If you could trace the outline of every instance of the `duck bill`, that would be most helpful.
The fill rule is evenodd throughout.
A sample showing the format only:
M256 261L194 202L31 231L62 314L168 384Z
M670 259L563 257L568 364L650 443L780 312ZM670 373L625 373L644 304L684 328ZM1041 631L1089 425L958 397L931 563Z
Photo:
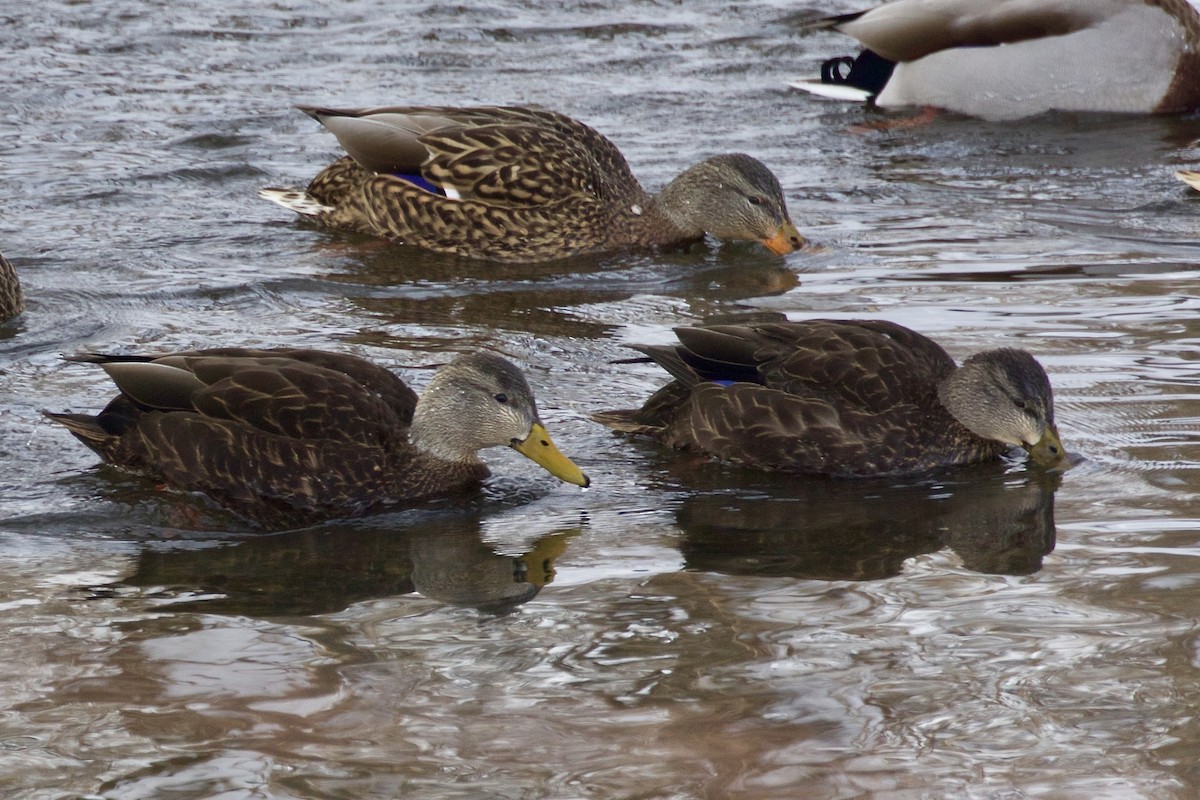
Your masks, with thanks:
M513 449L535 462L560 480L586 488L590 485L590 479L568 458L555 446L544 426L540 423L535 423L526 438L521 441L514 440L511 445Z
M793 223L786 220L772 237L762 240L762 244L772 252L778 255L785 255L794 251L806 241L801 235Z
M1042 467L1053 467L1063 462L1066 457L1066 452L1062 444L1057 430L1054 425L1048 425L1039 441L1031 445L1023 445L1027 451L1031 460Z

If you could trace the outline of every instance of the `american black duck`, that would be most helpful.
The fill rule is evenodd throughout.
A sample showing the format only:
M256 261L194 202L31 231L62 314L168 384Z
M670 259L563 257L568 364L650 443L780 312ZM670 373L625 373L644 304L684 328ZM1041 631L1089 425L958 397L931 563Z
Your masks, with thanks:
M707 233L721 239L758 241L777 254L790 253L805 242L789 218L779 181L764 164L745 154L715 155L684 171L655 196L644 191L616 146L597 131L560 113L521 107L391 107L343 110L300 106L333 133L349 155L321 171L305 190L264 189L262 196L332 228L356 231L437 252L478 259L531 262L631 249L679 247L700 240Z
M399 504L474 487L489 474L476 452L487 447L509 445L564 481L587 487L589 479L555 447L539 419L533 394L518 367L488 352L461 356L437 371L421 398L390 371L356 356L312 350L254 350L227 348L144 357L85 354L71 360L101 365L121 392L97 415L45 412L108 462L141 473L178 489L203 492L223 506L247 518L271 526L303 524L330 518L361 516Z
M942 347L921 334L887 321L816 321L676 328L680 345L636 347L669 372L675 380L654 394L641 409L601 413L595 419L619 431L649 435L676 449L696 451L752 467L842 477L904 474L995 459L1014 445L1025 448L1034 462L1050 467L1066 457L1055 426L1051 385L1041 365L1026 351L1007 348L977 353L958 367Z

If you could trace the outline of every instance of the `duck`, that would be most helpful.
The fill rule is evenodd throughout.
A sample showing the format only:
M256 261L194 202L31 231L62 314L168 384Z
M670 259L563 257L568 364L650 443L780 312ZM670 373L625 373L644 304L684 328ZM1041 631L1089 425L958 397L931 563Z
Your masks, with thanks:
M203 494L232 513L268 527L287 527L365 515L475 488L490 474L477 451L507 444L561 480L586 488L591 480L555 446L538 415L534 395L520 369L503 357L483 351L461 355L438 369L420 397L388 369L354 355L311 349L220 348L154 355L119 355L87 353L67 357L69 361L100 365L119 392L98 415L44 412L108 463L148 477L168 488Z
M1014 447L1024 448L1033 464L1052 469L1067 458L1055 424L1052 389L1044 368L1026 351L1006 347L971 355L959 367L940 345L918 332L885 320L812 320L683 327L674 329L679 344L634 346L644 357L662 367L674 378L637 409L601 412L593 418L619 432L650 437L669 447L752 468L842 478L906 475L997 459Z
M757 241L779 256L791 253L806 243L789 216L779 179L760 161L743 153L716 154L685 170L656 195L647 194L612 141L586 125L558 112L525 107L450 107L400 106L359 109L298 107L334 134L347 154L319 173L304 190L265 188L259 195L332 229L357 232L443 254L502 262L537 262L629 250L682 248L711 235L719 239Z
M916 106L936 108L992 120L1016 119L1051 111L1138 113L1184 113L1200 110L1200 0L892 0L869 10L821 18L807 24L810 29L832 29L856 38L865 48L859 55L834 58L823 62L819 80L793 81L790 85L816 94L845 100L868 101L881 108Z
M20 282L13 265L0 252L0 323L21 314L24 308L24 297Z

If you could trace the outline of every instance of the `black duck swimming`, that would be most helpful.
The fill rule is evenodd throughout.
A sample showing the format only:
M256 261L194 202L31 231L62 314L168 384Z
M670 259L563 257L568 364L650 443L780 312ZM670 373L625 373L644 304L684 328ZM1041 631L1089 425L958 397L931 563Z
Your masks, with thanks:
M521 371L503 358L484 352L461 356L437 371L421 398L389 370L355 356L312 350L251 350L228 348L143 357L86 354L71 359L101 365L121 392L99 415L46 413L110 463L144 474L178 489L202 492L235 513L270 526L303 524L330 518L359 516L407 502L476 487L489 473L476 451L507 444L564 481L587 487L589 479L555 447L539 419L533 395Z
M998 458L1012 446L1024 447L1033 461L1048 467L1062 462L1065 456L1054 422L1052 390L1044 368L1026 351L1007 348L976 353L959 368L940 345L920 334L891 322L815 320L751 325L723 325L675 328L680 345L636 347L670 373L675 380L654 394L641 409L599 413L595 419L619 431L650 435L673 448L694 451L757 468L842 477L904 474Z

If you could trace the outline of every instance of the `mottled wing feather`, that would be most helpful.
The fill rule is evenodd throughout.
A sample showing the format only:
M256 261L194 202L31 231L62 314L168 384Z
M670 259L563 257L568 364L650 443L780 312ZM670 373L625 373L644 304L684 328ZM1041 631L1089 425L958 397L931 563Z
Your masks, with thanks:
M296 362L344 375L368 393L377 395L406 426L410 423L417 401L417 394L391 371L366 359L351 355L311 349L280 348L275 349L217 348L197 353L183 353L184 357L200 357L205 363L193 360L198 377L212 383L238 369L238 364L252 362L264 366L295 366ZM219 357L228 357L228 362L222 366Z
M389 370L355 356L304 349L266 349L222 348L155 356L115 356L83 353L72 360L99 363L156 363L191 372L201 382L190 401L199 414L242 423L268 433L305 438L324 438L373 446L397 446L411 422L418 396ZM99 418L116 431L125 429L115 414L105 412Z
M328 126L341 117L380 119L382 128L391 125L399 129L396 139L405 145L403 153L386 153L367 160L372 163L404 162L404 170L417 170L432 183L452 187L463 197L504 205L528 206L561 201L572 196L590 196L610 201L641 195L641 188L615 144L593 129L566 116L553 112L521 107L479 107L395 106L356 110L301 108ZM412 156L412 142L424 146L427 158L420 163Z
M910 330L889 322L866 322L850 324L830 322L812 327L812 333L797 341L794 349L764 364L761 368L764 384L797 395L817 395L848 408L855 408L871 414L889 413L898 406L936 404L936 388L956 365L940 345Z
M747 326L712 326L677 330L683 346L682 358L705 379L756 382L789 395L827 399L843 408L858 408L878 414L898 404L929 402L932 390L954 367L953 361L935 341L890 322L813 320L801 323L784 323Z
M598 202L617 202L641 196L641 189L623 157L607 139L578 123L568 131L556 126L533 124L496 124L479 127L466 127L437 131L420 138L430 151L430 158L422 168L422 174L433 183L454 188L462 197L505 206L537 206L577 198L588 198Z
M273 363L269 360L212 358L198 356L188 358L189 364L209 385L194 396L193 403L199 413L209 417L240 422L264 432L303 439L328 439L370 447L389 445L398 432L401 437L407 425L378 392L363 391L363 386L344 373L316 365L292 361Z
M694 389L685 410L666 431L665 441L676 448L703 451L727 460L768 468L842 476L881 474L906 467L922 453L911 432L924 421L923 411L915 405L894 406L885 418L859 409L848 409L820 399L799 397L752 384L738 384L728 387L704 383Z
M337 515L352 516L367 512L371 505L383 499L371 489L379 484L388 462L383 449L327 438L313 442L251 429L235 421L202 417L193 413L148 414L139 421L136 439L125 438L124 446L146 470L179 487L203 492L231 510L264 522L327 517L332 509Z
M720 458L767 468L845 476L879 474L929 466L960 455L938 453L959 428L937 400L936 387L954 367L954 362L939 345L919 334L889 322L816 320L799 323L709 326L677 329L681 344L673 348L657 346L639 348L676 377L636 412L619 412L603 421L625 431L656 434L672 447L709 453Z

